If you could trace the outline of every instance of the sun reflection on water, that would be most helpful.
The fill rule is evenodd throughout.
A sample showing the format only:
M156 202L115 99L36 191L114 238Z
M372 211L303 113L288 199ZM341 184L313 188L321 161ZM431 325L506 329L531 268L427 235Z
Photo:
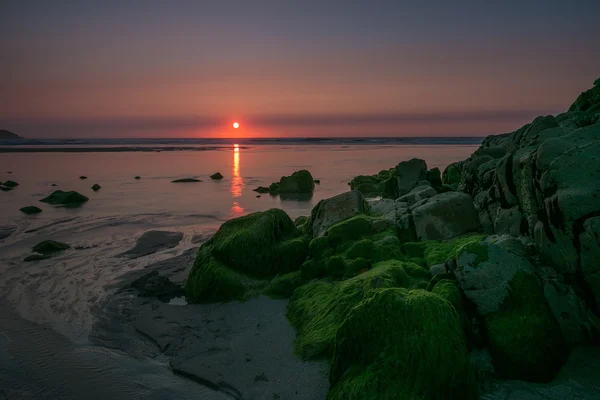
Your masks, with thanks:
M233 204L230 213L233 216L238 216L243 213L244 213L244 209L241 207L236 199L241 197L244 184L243 179L240 174L240 152L239 145L235 143L234 148L233 156L232 175L232 180L230 190L233 200Z

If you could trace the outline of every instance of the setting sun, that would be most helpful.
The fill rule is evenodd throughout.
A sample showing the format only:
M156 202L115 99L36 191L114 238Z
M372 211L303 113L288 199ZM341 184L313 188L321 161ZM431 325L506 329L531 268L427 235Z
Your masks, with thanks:
M238 122L234 122L233 124L233 128L236 129L238 129L240 125Z

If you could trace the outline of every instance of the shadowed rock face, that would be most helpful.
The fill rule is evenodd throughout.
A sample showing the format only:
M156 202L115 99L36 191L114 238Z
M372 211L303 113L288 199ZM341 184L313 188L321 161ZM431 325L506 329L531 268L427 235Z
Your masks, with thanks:
M600 260L600 224L596 222L600 214L600 113L600 85L596 85L580 95L567 112L556 116L541 117L511 133L486 138L479 149L463 163L459 189L470 194L474 199L481 223L488 233L523 235L531 237L544 260L558 271L579 281L600 310L600 264L592 260ZM456 182L457 168L451 165L444 173L444 179L450 182Z
M314 237L319 237L324 235L328 228L338 223L356 215L364 213L368 213L368 205L365 201L361 193L357 191L350 191L319 202L317 206L313 209L310 222L310 228Z

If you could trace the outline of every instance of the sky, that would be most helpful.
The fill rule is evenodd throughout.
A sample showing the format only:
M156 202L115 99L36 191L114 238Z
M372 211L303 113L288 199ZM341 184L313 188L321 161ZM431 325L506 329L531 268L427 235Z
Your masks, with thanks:
M182 1L135 0L71 1L2 0L0 10L0 127L30 138L125 137L464 136L481 136L512 131L539 115L564 112L581 91L588 89L600 75L600 1L461 1L259 1ZM235 120L242 125L237 131L230 127Z

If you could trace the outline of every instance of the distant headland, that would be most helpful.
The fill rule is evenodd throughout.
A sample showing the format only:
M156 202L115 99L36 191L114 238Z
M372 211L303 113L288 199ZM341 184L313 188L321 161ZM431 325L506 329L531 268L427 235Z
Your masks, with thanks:
M0 140L17 140L24 139L24 138L10 131L6 130L1 130L0 128Z

